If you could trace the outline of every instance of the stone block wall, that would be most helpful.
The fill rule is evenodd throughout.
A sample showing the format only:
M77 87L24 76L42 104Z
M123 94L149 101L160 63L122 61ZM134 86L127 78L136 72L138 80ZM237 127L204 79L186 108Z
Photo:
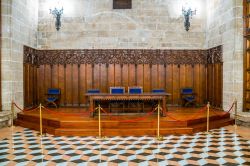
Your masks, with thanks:
M23 45L27 45L33 47L37 47L37 35L38 13L38 0L2 0L1 8L2 10L1 17L2 15L2 46L1 50L2 56L1 61L2 59L2 79L1 77L2 85L2 110L10 110L11 101L14 101L23 108Z
M2 50L2 101L4 110L9 110L11 100L15 100L19 105L23 106L23 45L27 45L39 49L62 49L121 48L170 49L205 49L220 45L223 45L223 105L224 109L228 109L235 97L239 101L238 106L239 111L242 111L243 79L243 69L242 4L242 0L189 0L196 5L197 13L191 21L190 31L186 33L183 23L183 18L181 14L183 0L132 0L132 9L112 9L112 0L61 0L59 1L64 8L64 13L62 17L62 26L60 31L56 31L54 24L55 18L49 13L49 9L54 7L53 0L2 0Z
M39 7L38 40L38 48L45 49L68 49L101 48L144 48L148 49L153 48L195 49L202 49L205 45L206 19L205 0L192 0L197 6L197 14L191 21L191 27L189 32L186 32L184 26L182 12L183 0L132 0L132 9L112 9L112 4L113 0L61 0L58 6L64 6L64 12L62 16L62 25L61 30L57 32L54 25L55 19L49 12L49 9L54 7L51 0L39 0Z
M228 110L235 98L237 99L238 103L238 110L242 112L243 100L243 21L242 16L243 18L242 0L207 0L207 30L206 37L207 49L219 45L223 45L223 106L225 110Z

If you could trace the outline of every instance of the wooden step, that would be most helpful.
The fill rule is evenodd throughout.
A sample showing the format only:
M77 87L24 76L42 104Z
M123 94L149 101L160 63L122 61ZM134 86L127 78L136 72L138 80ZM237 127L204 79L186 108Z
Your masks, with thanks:
M39 131L40 131L40 127L39 123L35 123L19 120L15 120L14 124L18 126L20 126L34 130ZM46 133L53 134L54 136L55 132L55 128L50 126L43 125L43 132Z
M148 120L133 122L117 121L109 120L111 121L105 120L103 121L101 121L101 126L104 128L111 128L109 129L115 128L119 129L130 128L154 128L156 127L158 123L157 120ZM73 128L82 129L86 128L93 129L98 128L99 123L97 122L99 121L63 121L60 123L60 127L63 128ZM187 126L187 122L183 121L184 122L174 121L170 121L162 120L160 121L160 125L162 128L173 127L185 127Z
M132 129L122 129L124 130L118 129L102 129L101 131L103 136L139 136L146 135L153 136L157 135L157 128L153 129L153 128L144 129L146 128L136 128ZM62 136L62 135L71 136L98 136L99 132L98 129L90 129L92 130L86 129L73 129L63 128L59 128L55 130L55 135ZM191 134L193 133L193 129L191 128L161 128L160 131L160 135L180 134Z
M26 114L20 113L22 114L18 114L17 116L17 119L20 121L24 121L36 124L38 124L40 120L39 116ZM42 120L43 125L48 126L54 127L56 128L60 127L60 121L58 119L52 118L47 118L43 117Z
M198 118L190 120L187 121L187 124L188 126L198 124L203 123L207 121L207 117L202 117L204 118ZM209 117L210 121L215 121L217 120L230 118L230 114L228 113L225 114L220 116L216 115L212 115Z
M228 119L223 119L214 121L210 121L209 125L209 129L213 129L223 127L225 126L234 124L234 119L226 118ZM197 124L189 126L189 127L193 128L194 133L195 132L206 131L207 129L207 123L200 123L202 124Z

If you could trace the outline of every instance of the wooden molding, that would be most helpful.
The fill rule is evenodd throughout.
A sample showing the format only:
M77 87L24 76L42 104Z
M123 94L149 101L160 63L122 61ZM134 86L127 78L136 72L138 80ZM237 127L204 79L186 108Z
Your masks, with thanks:
M25 46L24 47L24 64L28 64L41 65L47 64L51 65L60 64L64 65L67 64L126 64L148 64L152 65L157 64L161 64L165 65L170 64L177 64L175 65L187 64L191 65L198 64L222 63L222 46L215 47L207 50L168 50L152 49L148 50L144 49L97 49L67 50L38 50Z
M208 64L221 63L223 62L222 57L222 53L223 55L222 50L222 46L216 46L218 47L214 47L207 50L207 62Z

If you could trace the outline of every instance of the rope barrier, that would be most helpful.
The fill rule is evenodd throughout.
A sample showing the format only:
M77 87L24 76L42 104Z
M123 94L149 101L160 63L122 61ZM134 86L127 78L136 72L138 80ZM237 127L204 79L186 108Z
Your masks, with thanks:
M233 102L229 110L225 112L223 110L223 114L221 114L217 113L213 108L212 110L215 114L219 116L223 116L231 112L235 104L235 102Z
M156 110L155 107L152 111L148 112L145 116L137 118L125 120L123 120L111 117L111 120L115 120L122 123L128 122L132 122L130 123L135 122L141 121L145 119L149 116L153 114ZM101 109L102 111L110 116L112 115L112 114L106 111L102 108Z
M172 119L176 121L182 122L183 121L193 120L194 118L195 116L196 118L196 115L200 114L206 111L206 106L204 107L195 113L192 117L188 119L182 120L177 119L172 116L167 112L166 113L167 116Z
M68 113L56 112L57 114L62 115L69 115L67 116L71 115L73 116L77 115L74 113ZM89 111L85 112L82 112L77 114L83 115L88 115L88 117L90 113L94 111ZM41 107L50 113L55 113L55 111L49 109L43 106Z
M23 112L30 112L38 109L40 107L37 107L33 109L34 108L25 109L21 109L17 104L13 102L13 106L14 106L19 110Z

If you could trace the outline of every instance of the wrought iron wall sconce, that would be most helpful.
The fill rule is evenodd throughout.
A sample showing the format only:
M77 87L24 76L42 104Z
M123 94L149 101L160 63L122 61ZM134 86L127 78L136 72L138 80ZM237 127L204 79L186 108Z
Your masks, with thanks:
M52 9L50 9L50 14L52 14L56 19L55 23L56 29L58 32L60 30L61 26L61 17L63 13L63 6L60 10L55 7L52 11Z
M191 9L191 7L186 7L188 8L182 7L182 13L184 17L184 26L186 31L188 31L190 27L190 19L192 19L192 16L195 15L196 15L196 9L194 10Z

